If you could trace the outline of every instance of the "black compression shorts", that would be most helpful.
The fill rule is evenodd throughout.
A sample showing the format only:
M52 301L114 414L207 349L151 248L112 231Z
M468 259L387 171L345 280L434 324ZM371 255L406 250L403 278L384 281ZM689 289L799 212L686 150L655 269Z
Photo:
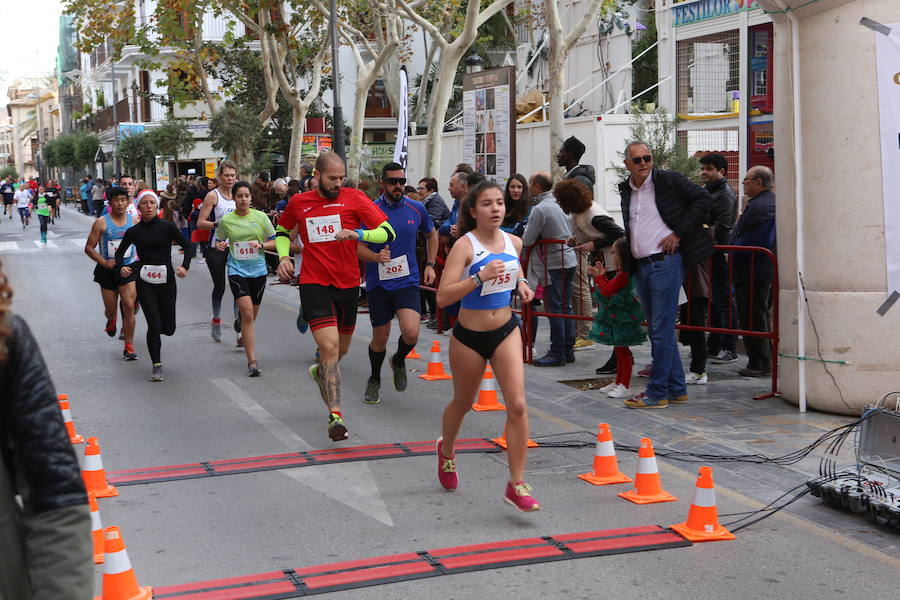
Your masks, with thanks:
M352 334L355 328L359 291L358 287L344 289L316 284L301 284L299 287L304 319L308 322L313 331L325 327L336 326L341 334Z
M265 291L267 279L265 275L257 277L249 278L237 275L230 275L228 278L229 284L235 300L241 297L248 296L254 306L260 305Z
M131 275L127 278L121 278L120 267L115 267L108 269L97 264L95 267L93 280L100 285L102 289L113 291L117 291L118 287L134 282L137 277L137 272L133 271Z

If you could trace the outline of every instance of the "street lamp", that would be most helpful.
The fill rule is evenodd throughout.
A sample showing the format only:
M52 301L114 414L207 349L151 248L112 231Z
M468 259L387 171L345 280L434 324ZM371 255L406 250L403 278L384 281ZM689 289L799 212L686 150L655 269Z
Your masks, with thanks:
M483 60L477 53L473 53L465 58L465 68L467 73L471 74L481 72L483 69Z

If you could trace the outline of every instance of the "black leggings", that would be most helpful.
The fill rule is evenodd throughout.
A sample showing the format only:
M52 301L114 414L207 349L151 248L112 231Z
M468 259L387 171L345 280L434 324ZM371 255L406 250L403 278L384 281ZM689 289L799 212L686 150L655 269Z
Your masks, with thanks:
M50 215L40 215L39 213L40 231L42 234L46 234L48 230L48 223L50 219Z
M211 246L205 251L206 264L214 284L212 294L212 310L214 318L220 318L221 312L222 299L226 288L226 265L228 253L220 251Z
M691 351L690 372L701 374L706 371L706 335L704 331L681 330L679 337L681 344L690 346ZM680 306L680 320L682 324L702 326L706 324L706 316L708 305L708 298L694 297L689 304Z
M138 278L137 283L137 296L144 313L147 325L146 340L152 363L161 363L161 342L160 335L172 336L176 329L176 307L177 289L170 266L169 281L163 284L149 284Z

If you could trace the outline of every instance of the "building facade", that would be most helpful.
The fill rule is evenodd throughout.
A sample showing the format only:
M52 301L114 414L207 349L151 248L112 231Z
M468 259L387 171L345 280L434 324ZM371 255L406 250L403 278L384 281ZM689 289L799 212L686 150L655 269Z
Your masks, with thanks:
M13 133L13 151L16 169L20 176L29 177L47 176L46 169L42 162L40 150L42 144L60 133L60 120L57 85L54 78L18 78L7 88L7 113Z
M772 20L756 0L657 0L656 5L659 51L660 104L679 118L678 137L686 142L689 153L693 155L715 152L725 155L729 161L728 181L736 190L741 176L750 166L763 165L775 169L773 50L774 34Z

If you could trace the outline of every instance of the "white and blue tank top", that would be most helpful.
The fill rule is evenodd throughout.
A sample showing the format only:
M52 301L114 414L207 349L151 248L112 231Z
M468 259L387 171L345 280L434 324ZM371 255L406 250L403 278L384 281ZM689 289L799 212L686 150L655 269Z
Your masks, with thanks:
M466 236L469 240L473 249L473 254L463 271L462 280L480 272L490 262L498 259L504 261L504 272L497 278L487 281L464 297L461 301L461 307L467 309L489 310L510 306L511 292L517 288L520 266L516 250L511 237L508 233L502 232L505 242L503 251L499 253L491 253L481 244L472 232L468 232Z

